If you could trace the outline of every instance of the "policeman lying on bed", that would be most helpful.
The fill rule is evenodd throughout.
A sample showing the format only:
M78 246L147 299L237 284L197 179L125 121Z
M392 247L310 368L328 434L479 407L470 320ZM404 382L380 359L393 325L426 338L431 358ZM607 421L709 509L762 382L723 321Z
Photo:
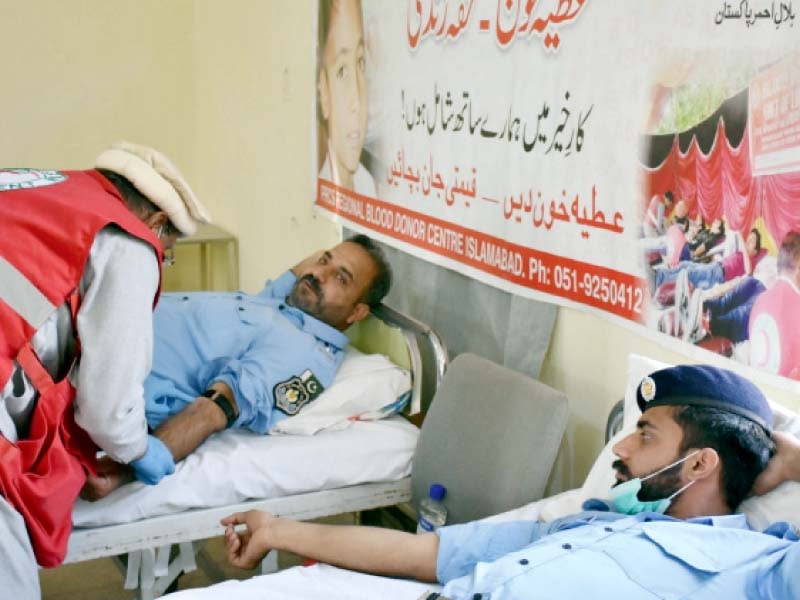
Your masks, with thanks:
M278 421L295 414L329 386L342 361L348 340L342 330L362 319L382 300L391 285L391 269L380 248L365 235L358 235L326 251L317 252L270 283L258 294L204 292L165 294L154 315L154 340L153 369L145 382L146 418L155 435L166 444L176 461L185 457L213 433L229 427L243 427L262 434ZM108 459L99 461L98 476L90 476L82 494L87 500L103 497L133 477L129 469Z
M582 513L550 522L474 523L452 526L419 536L397 531L363 527L339 527L289 521L256 510L223 518L229 560L236 566L252 568L269 549L282 549L338 566L373 573L442 582L446 598L664 598L800 598L800 542L788 523L776 523L762 533L751 530L742 514L731 514L752 488L762 492L786 479L800 480L800 440L777 432L770 438L773 416L768 404L756 387L733 372L706 366L679 366L655 372L641 382L636 398L643 412L635 432L614 446L616 481L608 500L588 500ZM238 532L233 527L240 524L247 526Z

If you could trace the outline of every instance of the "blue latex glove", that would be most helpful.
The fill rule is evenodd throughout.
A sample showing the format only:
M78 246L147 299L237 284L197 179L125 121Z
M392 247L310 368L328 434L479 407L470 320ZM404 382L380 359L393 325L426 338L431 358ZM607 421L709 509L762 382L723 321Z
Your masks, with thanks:
M149 434L145 454L140 458L135 460L130 463L135 472L136 479L146 484L153 485L157 483L165 476L173 473L175 469L175 463L172 454L165 444L159 439Z

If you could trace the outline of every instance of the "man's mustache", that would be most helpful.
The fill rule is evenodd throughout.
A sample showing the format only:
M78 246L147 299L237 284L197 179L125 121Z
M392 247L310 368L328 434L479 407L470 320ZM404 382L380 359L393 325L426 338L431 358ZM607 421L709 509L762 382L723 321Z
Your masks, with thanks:
M322 299L323 293L319 280L312 274L304 274L300 279L298 283L307 282L318 297Z
M632 479L632 474L625 463L621 460L617 459L612 464L612 468L616 471L626 479Z

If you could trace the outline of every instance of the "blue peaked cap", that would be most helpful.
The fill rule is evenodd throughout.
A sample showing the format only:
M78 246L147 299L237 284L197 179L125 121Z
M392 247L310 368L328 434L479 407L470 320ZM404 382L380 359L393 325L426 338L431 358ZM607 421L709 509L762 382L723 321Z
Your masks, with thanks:
M641 381L637 389L637 403L642 412L654 406L705 406L715 408L733 413L753 421L770 433L773 425L773 413L765 397L756 386L746 379L731 371L706 365L681 365L660 370L652 373Z

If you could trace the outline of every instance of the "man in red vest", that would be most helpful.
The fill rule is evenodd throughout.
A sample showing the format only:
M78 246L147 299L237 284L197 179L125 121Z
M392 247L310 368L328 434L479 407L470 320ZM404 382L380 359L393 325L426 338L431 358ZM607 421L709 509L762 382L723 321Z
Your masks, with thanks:
M198 222L208 222L208 215L174 165L165 156L147 147L121 142L99 155L93 171L50 171L30 169L0 169L0 534L4 550L0 568L3 595L17 599L39 598L37 562L44 567L62 563L71 526L72 504L93 466L97 448L133 468L139 480L152 484L174 469L173 457L161 441L147 433L142 384L151 367L152 311L159 294L163 253L172 247L178 236L192 234Z

